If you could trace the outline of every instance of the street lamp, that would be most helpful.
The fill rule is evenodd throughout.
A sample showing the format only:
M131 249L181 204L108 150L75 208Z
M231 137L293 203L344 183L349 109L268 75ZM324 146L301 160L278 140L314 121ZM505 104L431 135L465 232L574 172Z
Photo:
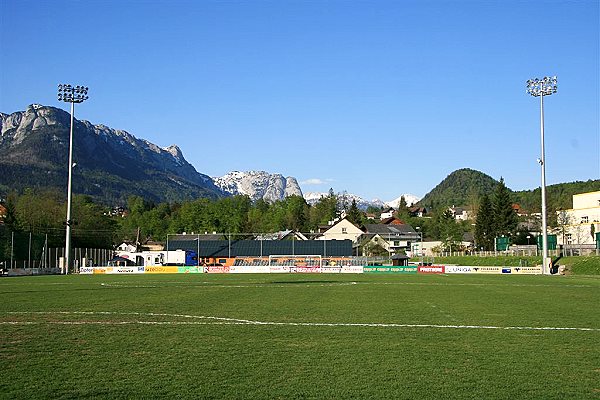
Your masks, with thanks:
M545 156L544 133L544 119L543 98L557 92L557 76L545 77L541 79L535 78L527 81L527 93L535 97L540 97L540 110L541 132L541 156L538 160L541 167L541 186L542 230L542 274L546 274L548 269L548 253L547 230L546 190L545 175Z
M80 86L73 86L69 84L58 84L58 100L71 103L71 113L68 162L68 176L66 230L65 255L65 274L68 274L68 271L71 264L71 227L73 224L71 217L72 195L72 180L73 158L73 138L74 116L74 103L80 103L88 99L87 93L88 91L88 87Z

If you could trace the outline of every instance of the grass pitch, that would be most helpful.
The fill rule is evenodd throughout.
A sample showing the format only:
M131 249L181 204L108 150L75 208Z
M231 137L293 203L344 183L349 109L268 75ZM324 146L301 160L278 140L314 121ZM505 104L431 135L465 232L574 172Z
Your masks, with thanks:
M600 398L600 277L441 275L197 275L63 276L0 279L0 367L2 372L0 398L237 398L241 399L276 398L494 399L521 398L552 399Z

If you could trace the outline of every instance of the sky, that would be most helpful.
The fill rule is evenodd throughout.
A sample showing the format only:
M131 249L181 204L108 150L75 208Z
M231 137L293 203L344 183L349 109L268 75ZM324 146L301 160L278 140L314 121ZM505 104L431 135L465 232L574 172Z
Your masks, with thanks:
M0 0L0 112L9 113L24 110L33 103L70 109L56 97L58 83L89 86L89 100L75 107L75 117L126 131L163 147L177 143L187 160L200 172L215 177L234 171L262 170L297 178L304 192L346 191L370 199L391 200L407 192L422 197L457 168L476 169L504 182L512 190L531 190L540 186L540 100L525 93L527 79L557 75L559 92L544 98L546 184L600 178L600 1L497 1L269 0L222 1L182 0L69 1L59 0Z

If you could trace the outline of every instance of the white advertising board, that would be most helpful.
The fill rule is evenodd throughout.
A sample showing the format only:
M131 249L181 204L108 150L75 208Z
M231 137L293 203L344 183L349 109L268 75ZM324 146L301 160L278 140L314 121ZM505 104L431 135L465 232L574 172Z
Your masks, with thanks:
M290 267L288 266L269 266L269 272L272 273L289 273L290 271Z
M449 274L458 273L473 273L472 267L468 266L446 266L445 269L445 273L451 273Z
M229 272L232 273L267 273L271 272L269 266L235 266L235 265L230 267Z

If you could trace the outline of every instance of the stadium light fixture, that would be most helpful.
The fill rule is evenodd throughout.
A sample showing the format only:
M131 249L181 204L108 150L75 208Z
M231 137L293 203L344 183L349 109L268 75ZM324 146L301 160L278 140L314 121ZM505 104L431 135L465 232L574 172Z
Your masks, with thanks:
M69 84L58 84L58 100L71 103L71 114L69 144L68 167L67 209L66 222L65 260L65 266L64 273L67 274L72 262L71 257L71 229L73 222L71 217L72 199L72 181L73 159L73 139L74 117L74 104L83 102L89 98L87 95L88 87L80 86L79 85L74 87Z
M549 273L548 251L547 228L546 192L545 171L545 153L544 130L544 115L543 100L544 96L548 96L557 92L557 76L539 78L527 80L527 93L535 97L540 97L541 144L541 156L538 160L541 167L541 180L542 236L542 274Z

